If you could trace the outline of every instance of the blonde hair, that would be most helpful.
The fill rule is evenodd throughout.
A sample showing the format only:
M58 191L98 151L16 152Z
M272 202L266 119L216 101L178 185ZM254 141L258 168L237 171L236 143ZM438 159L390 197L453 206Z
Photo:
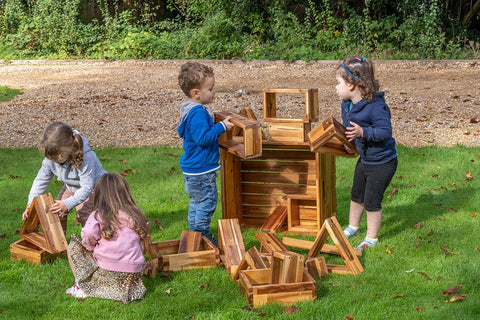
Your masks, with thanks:
M337 74L341 76L346 83L352 84L358 87L363 99L367 101L371 102L374 98L379 89L379 83L376 79L375 80L373 62L369 59L350 56L343 60L337 69Z
M181 66L181 70L178 76L179 86L188 98L192 97L190 91L193 89L199 89L203 84L206 78L214 77L213 69L207 66L197 62L186 62Z
M141 239L145 239L149 231L149 225L141 209L136 204L132 197L128 183L124 177L117 173L106 173L101 176L97 182L94 189L94 203L93 207L95 214L100 216L102 224L101 236L105 239L110 240L115 234L115 230L121 226L118 214L120 210L127 214L133 221L135 226L134 229Z

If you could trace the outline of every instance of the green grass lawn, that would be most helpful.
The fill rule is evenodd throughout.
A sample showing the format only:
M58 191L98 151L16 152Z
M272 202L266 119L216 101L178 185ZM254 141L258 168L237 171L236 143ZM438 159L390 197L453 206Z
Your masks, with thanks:
M172 273L152 279L143 279L148 292L143 300L123 305L115 301L92 298L81 300L65 295L65 291L74 281L67 259L58 259L49 264L36 265L10 260L10 244L20 239L18 233L22 226L21 215L25 207L30 186L41 164L42 156L37 149L0 149L0 319L256 319L260 318L292 319L382 319L478 319L480 312L480 148L467 148L458 146L450 148L411 148L399 147L399 166L397 172L385 194L383 223L377 247L366 250L360 259L365 271L359 275L331 275L317 281L317 300L295 304L299 312L291 315L282 311L287 307L273 304L254 309L249 308L236 283L231 281L225 269L219 268ZM152 223L152 241L179 239L182 230L187 230L188 198L184 190L182 174L178 163L181 149L158 146L138 148L99 148L95 150L108 172L125 172L135 199ZM348 223L349 192L356 160L338 157L337 162L337 218L344 228ZM255 230L244 230L243 235L246 249L259 244L254 236ZM363 240L366 226L365 217L362 222L360 235L349 240L353 247ZM71 233L80 233L80 227L75 225L71 213L67 235L69 241ZM217 233L217 220L221 218L221 206L219 204L211 226L213 233ZM48 190L55 198L62 185L52 182ZM462 285L457 293L441 296L446 289ZM339 257L325 255L327 263L338 263ZM463 295L464 299L454 302L446 302L452 297ZM164 229L157 227L155 219Z

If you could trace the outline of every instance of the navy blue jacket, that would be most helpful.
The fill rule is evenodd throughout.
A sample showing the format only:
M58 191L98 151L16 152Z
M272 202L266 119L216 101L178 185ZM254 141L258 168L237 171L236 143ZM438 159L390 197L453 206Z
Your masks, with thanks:
M225 125L221 122L214 124L212 117L206 108L200 104L192 102L187 102L182 104L180 111L180 123L177 129L179 135L183 140L183 145L184 153L181 157L180 161L180 165L184 174L189 175L199 175L218 170L220 168L219 161L219 146L218 139L220 135L226 131Z
M362 126L363 132L363 137L355 138L354 142L360 156L360 161L365 164L374 165L386 163L396 157L395 139L392 136L391 115L390 110L384 99L384 92L378 92L372 102L368 102L362 99L350 108L351 100L343 100L341 104L341 109L343 124L346 127L351 127L350 121Z

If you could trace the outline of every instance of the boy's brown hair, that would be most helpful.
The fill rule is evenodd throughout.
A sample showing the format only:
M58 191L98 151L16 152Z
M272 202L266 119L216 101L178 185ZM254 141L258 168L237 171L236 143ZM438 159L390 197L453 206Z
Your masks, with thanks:
M178 76L178 79L180 87L187 97L190 98L191 96L190 90L194 89L199 89L204 82L206 78L214 77L214 73L212 68L197 62L186 62L181 66L181 70Z
M379 89L379 83L376 79L375 80L373 62L369 59L350 56L345 58L341 64L337 69L337 73L343 78L346 83L352 84L358 87L363 99L371 103Z

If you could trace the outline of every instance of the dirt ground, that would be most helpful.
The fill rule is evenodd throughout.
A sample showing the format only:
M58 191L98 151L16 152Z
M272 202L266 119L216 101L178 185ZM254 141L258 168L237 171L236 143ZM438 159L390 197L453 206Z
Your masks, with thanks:
M22 89L23 93L9 102L0 103L0 146L17 148L35 146L45 127L52 121L64 121L77 129L90 140L92 146L129 146L162 145L180 146L181 142L176 133L179 105L186 99L177 84L177 77L182 61L16 61L0 62L0 85ZM409 146L422 146L429 145L448 146L459 144L470 146L480 146L480 60L472 61L375 61L376 73L392 112L392 125L397 143ZM215 69L217 98L214 104L209 106L213 112L224 110L239 111L247 107L254 111L258 119L262 120L262 88L319 88L320 121L330 116L340 119L340 103L335 92L335 70L339 61L298 62L274 61L203 61ZM283 101L279 95L278 108L281 117L303 117L304 105L302 96L286 95Z

